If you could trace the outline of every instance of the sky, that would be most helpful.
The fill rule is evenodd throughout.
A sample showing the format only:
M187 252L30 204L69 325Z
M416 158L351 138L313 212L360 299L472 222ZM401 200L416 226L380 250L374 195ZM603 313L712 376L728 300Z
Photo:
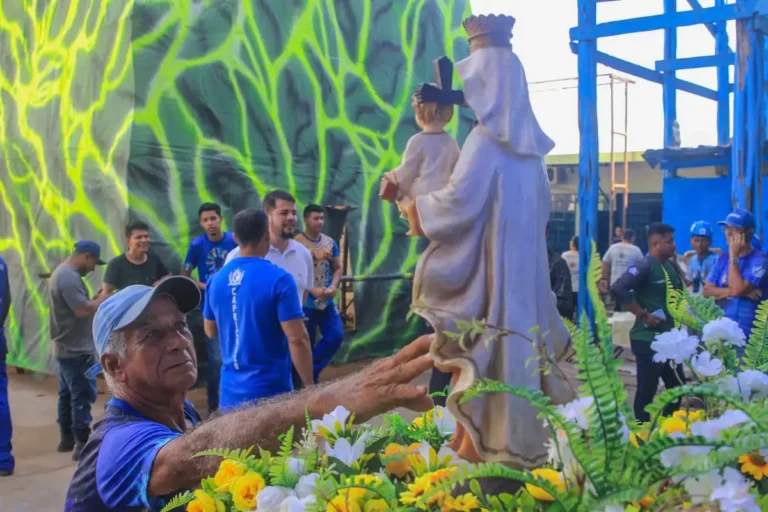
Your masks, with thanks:
M535 83L549 80L572 79L577 77L577 58L569 49L569 29L577 24L577 0L470 0L474 14L510 14L516 18L513 40L514 51L519 55L526 69L534 110L544 130L557 143L553 154L577 154L579 149L577 81L573 80L547 84ZM630 77L636 82L629 86L629 151L642 151L663 146L662 86ZM715 102L679 91L677 104L682 146L691 147L717 144ZM663 59L663 30L600 39L597 46L600 51L654 69L655 61ZM663 13L663 0L621 0L597 4L598 23ZM678 29L678 58L713 55L716 41L703 26ZM598 87L598 120L601 152L610 152L611 101L609 87ZM716 72L714 68L678 71L678 77L716 90ZM618 130L623 131L624 119L623 89L616 89L615 120ZM731 48L735 48L735 26L731 22L729 29ZM687 0L678 0L678 10L690 10ZM623 139L615 137L617 150L623 150ZM714 0L699 0L704 7L714 6ZM609 68L598 66L598 74L613 72Z

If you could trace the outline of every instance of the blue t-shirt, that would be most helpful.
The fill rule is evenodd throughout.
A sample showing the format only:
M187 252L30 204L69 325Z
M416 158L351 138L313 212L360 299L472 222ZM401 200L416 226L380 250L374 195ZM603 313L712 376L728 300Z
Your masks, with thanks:
M699 258L698 254L693 255L690 260L688 266L688 278L693 284L693 294L700 294L703 288L703 284L707 282L707 279L710 273L718 259L718 255L710 252L707 256L702 259Z
M205 283L210 276L214 274L224 266L227 254L237 246L232 232L224 232L222 239L216 242L211 242L208 238L206 233L193 240L189 248L185 261L184 268L189 272L197 268L199 281Z
M82 453L76 470L69 487L63 512L98 512L102 511L137 512L142 510L159 511L170 497L148 497L149 478L154 461L161 448L174 439L180 437L183 433L148 419L123 400L113 397L107 404L104 418L94 426L94 430ZM192 404L185 400L184 411L186 420L194 427L200 422L200 417Z
M222 366L220 386L220 407L229 408L248 402L292 391L292 363L286 336L280 323L304 317L299 301L297 288L293 277L284 270L262 258L241 256L228 264L209 281L203 315L205 319L217 322L222 358Z
M768 297L768 281L766 274L768 263L765 255L762 251L755 249L743 257L739 258L739 269L743 279L762 291L764 298ZM724 310L725 316L737 322L746 335L750 335L754 320L756 310L760 302L746 297L730 297L717 302L719 306ZM718 287L725 287L729 286L728 272L729 268L729 254L721 254L709 275L708 281Z

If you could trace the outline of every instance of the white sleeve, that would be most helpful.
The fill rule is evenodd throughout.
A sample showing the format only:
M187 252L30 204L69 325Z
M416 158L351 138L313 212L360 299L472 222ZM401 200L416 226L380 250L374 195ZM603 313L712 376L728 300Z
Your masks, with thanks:
M314 273L314 262L311 253L307 249L305 257L307 264L308 268L307 277L307 284L306 289L313 288L315 286Z

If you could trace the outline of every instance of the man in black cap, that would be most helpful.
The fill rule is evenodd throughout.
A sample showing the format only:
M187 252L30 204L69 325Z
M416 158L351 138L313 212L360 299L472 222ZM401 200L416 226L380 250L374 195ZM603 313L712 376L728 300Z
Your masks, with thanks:
M101 294L90 300L83 278L105 262L100 258L101 252L100 246L92 241L80 241L75 244L74 251L67 260L58 266L51 275L50 288L50 334L59 368L58 420L61 437L57 451L62 452L74 451L72 459L77 460L80 452L90 434L91 406L96 400L96 379L86 377L85 372L95 364L95 351L92 332L92 316L108 295Z

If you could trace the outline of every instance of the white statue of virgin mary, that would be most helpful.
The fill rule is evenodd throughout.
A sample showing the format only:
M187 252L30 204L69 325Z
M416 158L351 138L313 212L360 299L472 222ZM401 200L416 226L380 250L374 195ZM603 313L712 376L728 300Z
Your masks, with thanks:
M556 309L556 299L551 291L545 232L551 209L551 195L544 160L555 144L540 128L531 106L525 73L519 57L512 52L510 40L514 18L503 16L471 17L463 23L470 38L470 56L455 66L464 83L464 101L476 113L477 123L466 140L449 184L441 190L417 198L410 212L431 244L418 262L413 291L415 311L436 329L432 352L437 364L455 369L453 388L446 403L462 427L454 446L464 458L500 462L523 468L537 467L546 461L548 433L534 409L525 400L506 394L487 395L460 405L462 394L478 379L486 378L545 391L558 404L574 399L571 387L558 376L539 373L534 344L520 336L510 335L486 347L483 339L495 335L494 329L468 342L466 351L443 333L458 330L456 321L476 319L541 340L549 353L559 360L568 346L569 336Z

